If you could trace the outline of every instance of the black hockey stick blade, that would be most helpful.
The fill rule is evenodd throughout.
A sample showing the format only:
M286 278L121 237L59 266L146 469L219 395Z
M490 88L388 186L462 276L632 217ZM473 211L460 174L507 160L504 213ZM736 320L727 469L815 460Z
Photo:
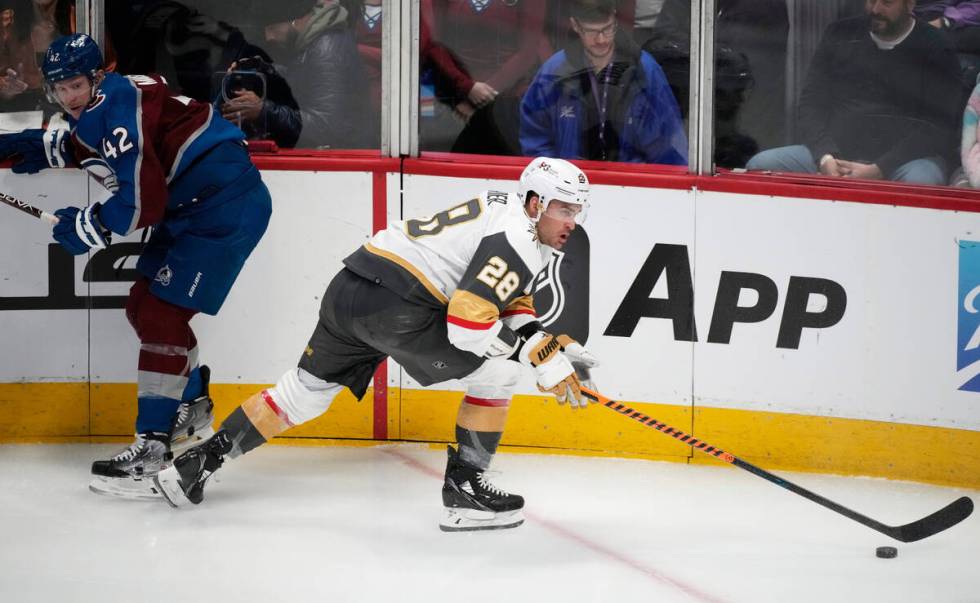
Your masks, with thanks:
M840 504L739 458L730 453L711 445L616 401L604 396L584 386L581 391L588 398L620 414L657 430L711 456L740 468L883 534L904 543L913 542L935 535L961 522L972 514L974 504L970 498L964 496L926 517L902 526L889 526ZM588 373L579 373L581 379Z
M896 527L885 526L887 531L882 530L886 535L905 543L918 541L943 531L961 522L971 515L974 508L973 502L969 497L963 496L945 507L926 517L908 524Z

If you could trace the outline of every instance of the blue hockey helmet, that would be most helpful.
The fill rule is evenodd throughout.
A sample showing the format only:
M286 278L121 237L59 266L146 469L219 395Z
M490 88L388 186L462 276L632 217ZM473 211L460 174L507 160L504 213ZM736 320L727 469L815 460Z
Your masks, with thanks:
M60 81L80 75L86 75L90 81L94 81L98 71L103 68L103 60L101 52L96 42L88 35L81 33L75 33L60 37L51 43L45 54L42 66L42 71L46 82L50 85Z

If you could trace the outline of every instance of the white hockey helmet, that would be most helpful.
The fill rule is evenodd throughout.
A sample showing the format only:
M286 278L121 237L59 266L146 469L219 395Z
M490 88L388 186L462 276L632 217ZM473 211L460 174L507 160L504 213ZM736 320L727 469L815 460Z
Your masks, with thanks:
M581 206L581 212L575 217L578 223L584 222L589 208L589 182L583 171L566 160L544 157L537 157L529 163L520 176L518 193L522 201L526 203L529 193L537 194L541 201L541 210L538 217L546 211L550 202L555 200Z

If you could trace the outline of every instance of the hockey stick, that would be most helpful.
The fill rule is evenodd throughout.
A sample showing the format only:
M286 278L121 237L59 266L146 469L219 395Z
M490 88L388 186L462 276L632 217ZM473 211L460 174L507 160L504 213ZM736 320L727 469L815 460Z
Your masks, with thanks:
M889 526L850 509L747 462L729 453L708 444L633 409L626 405L608 398L583 386L582 391L587 398L623 415L655 429L707 454L745 470L894 539L905 543L918 541L943 531L966 519L973 511L973 501L965 496L954 501L945 507L919 520L900 526Z
M8 205L31 215L35 217L46 221L53 225L60 221L58 217L33 206L7 194L0 192L0 201Z

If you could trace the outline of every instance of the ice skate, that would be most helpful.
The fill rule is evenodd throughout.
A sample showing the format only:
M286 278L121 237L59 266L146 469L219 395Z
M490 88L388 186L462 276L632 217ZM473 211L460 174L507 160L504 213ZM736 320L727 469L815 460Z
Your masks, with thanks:
M170 447L175 456L192 446L211 437L214 433L213 424L214 419L213 410L214 406L209 394L210 368L206 366L200 366L200 372L202 383L202 393L197 398L181 403L178 408L176 420L170 440Z
M445 515L439 526L444 531L468 531L513 528L522 524L524 500L521 496L502 491L487 480L485 472L460 461L458 450L447 446L448 460L442 493Z
M184 506L188 503L199 504L203 499L203 492L207 481L213 473L222 466L225 454L231 450L231 443L226 432L220 430L216 435L202 444L189 449L174 460L173 464L158 473L153 480L156 488L172 507Z
M164 433L151 432L144 434L137 434L135 441L126 448L107 460L100 460L93 462L91 471L94 476L89 486L90 490L96 493L130 499L145 500L160 498L160 494L152 479L172 457L169 448L169 435Z

